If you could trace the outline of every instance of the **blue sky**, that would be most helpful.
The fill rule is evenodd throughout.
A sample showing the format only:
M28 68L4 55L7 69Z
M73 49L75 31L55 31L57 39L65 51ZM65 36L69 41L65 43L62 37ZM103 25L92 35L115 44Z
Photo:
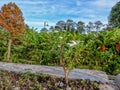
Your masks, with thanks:
M82 21L86 23L88 23L90 21L94 22L98 20L102 21L103 23L107 23L109 14L111 9L119 0L0 0L0 7L2 7L2 5L7 3L10 2L15 2L20 8L22 10L25 21L25 23L29 25L31 27L37 28L39 29L43 27L43 22L46 21L48 22L49 26L54 26L57 21L62 20L66 21L67 19L71 19L75 21L76 22L81 20Z

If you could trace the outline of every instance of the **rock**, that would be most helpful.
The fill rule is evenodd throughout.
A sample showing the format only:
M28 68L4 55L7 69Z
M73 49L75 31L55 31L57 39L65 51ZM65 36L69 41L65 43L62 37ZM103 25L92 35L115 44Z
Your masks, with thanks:
M20 90L20 87L14 87L13 90Z
M64 83L62 82L60 82L59 86L62 87L64 86Z
M50 66L36 65L24 64L8 63L4 62L0 62L0 69L3 70L11 71L15 72L19 72L23 73L28 72L34 73L39 72L39 73L53 75L59 77L64 77L64 72L62 67L54 66ZM92 81L102 82L103 83L107 83L109 82L108 77L106 73L102 71L93 70L83 69L73 69L69 74L69 78L74 79L88 79Z
M115 90L112 86L105 84L100 84L99 86L99 90Z
M120 90L120 74L119 74L115 77L114 81L116 88L116 90Z
M80 69L74 69L70 72L69 76L72 78L81 79L79 78L84 79L88 79L92 81L95 81L104 83L108 83L109 82L108 77L108 76L105 72L96 70Z
M71 89L68 85L66 89L67 90L71 90Z
M108 75L109 80L114 80L115 78L115 76L113 75Z
M43 90L47 90L47 88L43 88Z

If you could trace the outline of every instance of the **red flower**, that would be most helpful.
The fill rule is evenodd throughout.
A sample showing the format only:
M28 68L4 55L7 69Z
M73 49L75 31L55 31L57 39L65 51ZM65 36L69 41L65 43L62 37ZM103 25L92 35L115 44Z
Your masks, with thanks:
M106 48L105 45L102 45L101 49L100 47L100 51L105 52Z
M116 44L115 49L118 51L120 49L120 45L118 44Z

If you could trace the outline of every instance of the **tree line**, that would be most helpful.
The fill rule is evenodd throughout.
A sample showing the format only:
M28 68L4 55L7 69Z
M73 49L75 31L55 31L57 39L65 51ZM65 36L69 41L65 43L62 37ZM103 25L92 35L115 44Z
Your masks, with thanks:
M84 24L86 23L82 21L75 22L74 20L70 19L69 19L66 21L61 20L57 22L55 26L51 26L49 29L45 28L45 27L41 29L42 33L44 31L56 30L63 31L78 32L84 34L84 33L88 33L92 31L97 31L104 30L108 29L106 30L111 29L111 25L107 24L103 24L100 20L93 22L88 22L88 24Z
M120 23L120 11L119 13L120 9L120 1L116 3L111 9L110 13L108 17L108 24L105 24L100 21L100 20L93 22L91 22L91 21L86 24L85 25L84 21L80 21L76 22L74 20L70 19L66 20L68 21L61 20L57 22L55 26L51 26L49 29L45 28L45 27L40 30L42 31L46 31L55 30L66 31L75 32L84 33L88 33L92 31L108 30L111 30L115 27L119 27Z

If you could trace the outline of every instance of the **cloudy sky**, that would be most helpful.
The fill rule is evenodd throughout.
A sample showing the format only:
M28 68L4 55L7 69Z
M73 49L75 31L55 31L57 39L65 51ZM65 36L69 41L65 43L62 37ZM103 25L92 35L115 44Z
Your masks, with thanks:
M2 7L2 5L7 3L10 2L14 2L19 6L23 13L25 19L25 23L29 25L30 27L34 27L40 29L42 26L43 28L43 22L46 21L48 22L49 26L54 26L57 21L62 20L66 21L67 19L71 19L77 22L77 21L81 21L80 20L86 23L88 23L90 21L94 22L98 20L102 21L103 23L107 23L109 14L111 9L119 0L0 0L0 7Z

